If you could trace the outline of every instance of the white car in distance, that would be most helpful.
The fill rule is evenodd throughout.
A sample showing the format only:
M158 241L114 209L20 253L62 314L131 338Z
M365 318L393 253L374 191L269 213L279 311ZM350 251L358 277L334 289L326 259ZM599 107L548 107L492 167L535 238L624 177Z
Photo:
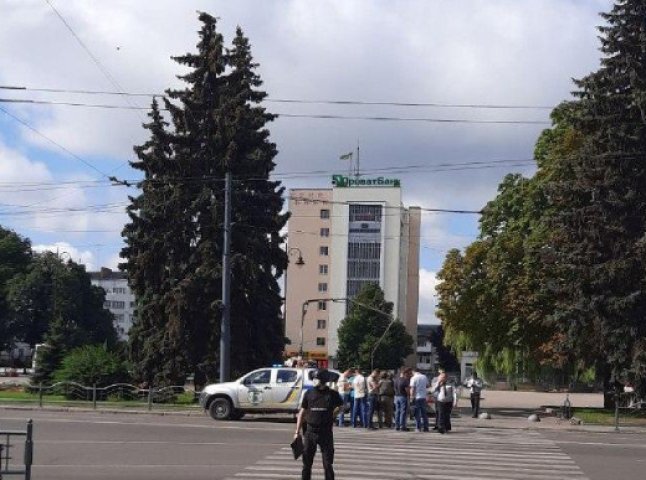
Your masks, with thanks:
M311 376L317 369L309 367L305 368L272 367L255 370L234 381L230 382L207 385L200 394L199 401L200 406L205 409L214 420L239 420L247 413L295 413L299 410L304 393L313 387ZM328 385L335 390L340 373L334 370L329 370L332 380Z

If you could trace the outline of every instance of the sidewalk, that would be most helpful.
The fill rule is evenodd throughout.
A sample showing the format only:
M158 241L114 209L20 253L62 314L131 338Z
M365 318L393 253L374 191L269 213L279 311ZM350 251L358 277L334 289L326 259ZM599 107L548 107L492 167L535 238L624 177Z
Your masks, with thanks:
M526 417L500 417L493 414L491 419L487 420L479 419L474 419L465 414L457 416L452 420L456 428L495 429L545 430L600 433L614 433L614 426L589 424L573 425L554 417L541 417L541 422L529 422ZM219 423L214 421L202 410L185 411L134 409L96 409L81 407L71 407L45 406L41 408L34 405L14 405L0 404L0 411L19 411L81 413L88 413L110 415L143 415L189 417L202 417L208 422L212 422L215 427ZM632 426L624 426L620 424L620 433L629 433L646 434L646 427ZM244 419L251 420L266 418L276 418L276 415L259 415L249 414Z

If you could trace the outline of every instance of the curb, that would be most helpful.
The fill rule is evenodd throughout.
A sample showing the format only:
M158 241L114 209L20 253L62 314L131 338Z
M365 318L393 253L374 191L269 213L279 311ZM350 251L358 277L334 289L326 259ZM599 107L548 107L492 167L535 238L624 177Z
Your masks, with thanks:
M207 414L201 411L188 412L161 410L130 410L108 409L97 409L78 407L64 407L46 406L42 407L13 405L0 405L0 410L17 411L40 411L49 412L72 413L84 413L105 414L144 415L169 416L192 417L201 417Z

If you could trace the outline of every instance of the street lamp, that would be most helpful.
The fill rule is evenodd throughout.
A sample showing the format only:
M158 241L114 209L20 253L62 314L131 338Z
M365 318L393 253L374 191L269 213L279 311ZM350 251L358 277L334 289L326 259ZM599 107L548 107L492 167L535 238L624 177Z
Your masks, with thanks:
M298 257L295 263L297 266L301 267L305 265L305 263L302 256L302 251L297 247L289 247L287 251L288 256L292 254L293 253L298 253Z

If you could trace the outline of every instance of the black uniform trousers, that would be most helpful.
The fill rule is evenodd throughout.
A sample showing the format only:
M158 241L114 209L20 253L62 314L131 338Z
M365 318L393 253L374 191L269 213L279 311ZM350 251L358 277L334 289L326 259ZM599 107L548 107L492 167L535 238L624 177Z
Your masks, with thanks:
M437 416L438 430L442 433L446 432L451 431L451 414L453 407L453 402L436 402L437 412Z
M335 476L333 468L334 454L334 444L332 428L324 429L314 432L312 427L308 425L303 436L303 444L304 446L303 459L302 480L310 480L314 458L316 453L317 445L320 447L325 477L325 480L334 480Z
M478 393L471 393L470 397L471 401L472 416L474 418L478 417L480 408L480 402L481 396L480 392L476 392Z

